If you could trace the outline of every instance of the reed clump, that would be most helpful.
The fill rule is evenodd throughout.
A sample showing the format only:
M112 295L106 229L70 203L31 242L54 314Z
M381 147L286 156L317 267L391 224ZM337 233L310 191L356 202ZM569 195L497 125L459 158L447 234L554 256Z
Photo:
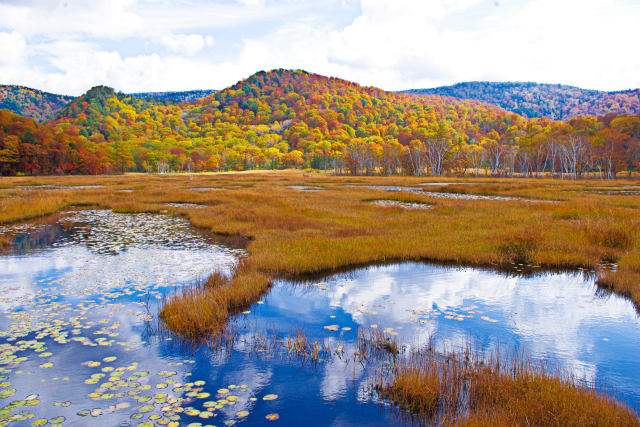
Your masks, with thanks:
M385 333L377 328L359 328L358 333L357 350L360 355L371 355L377 353L386 353L392 356L395 356L400 353L400 346L396 337Z
M318 340L312 341L309 340L304 330L298 329L294 335L289 335L284 339L282 339L281 344L290 356L294 356L302 361L309 361L312 363L317 363L326 360L331 357L332 351L323 340L319 341Z
M240 312L248 307L266 292L271 283L271 279L266 275L255 270L249 261L242 259L234 270L231 279L219 272L212 273L207 279L170 296L164 300L160 312L160 317L170 331L190 339L198 340L222 332L229 316Z
M397 365L391 373L393 377L389 383L381 376L376 387L382 396L401 408L409 411L428 423L440 425L489 426L602 426L606 425L627 426L639 426L640 421L634 412L619 402L588 385L560 374L554 375L542 365L533 363L522 355L515 355L505 360L496 354L486 356L467 350L440 354L431 349L414 354L406 361Z
M398 368L394 378L392 384L380 389L382 397L400 405L402 409L418 414L428 419L432 419L437 415L441 393L442 386L437 364L426 364L417 369L413 367L404 365Z

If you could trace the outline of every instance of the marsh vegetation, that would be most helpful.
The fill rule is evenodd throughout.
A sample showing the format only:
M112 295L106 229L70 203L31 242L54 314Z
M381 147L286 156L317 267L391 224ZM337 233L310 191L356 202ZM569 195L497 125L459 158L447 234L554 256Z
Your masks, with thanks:
M17 370L53 382L46 372L63 379L63 348L73 348L83 360L104 365L108 345L119 347L124 324L129 335L114 371L88 372L77 387L80 390L69 406L54 406L67 420L90 412L92 401L100 401L100 417L117 420L118 414L136 415L140 423L204 421L216 413L217 421L267 420L276 413L280 423L304 423L286 383L312 383L304 405L318 416L326 416L328 405L346 422L398 423L401 418L394 410L380 414L377 404L401 403L393 391L417 369L432 369L414 356L434 336L433 360L460 355L446 352L460 337L474 337L482 343L477 354L486 355L459 367L468 377L493 378L502 386L522 391L521 400L502 404L487 381L488 399L466 420L471 424L524 422L513 417L514 406L530 401L532 417L542 417L533 406L565 408L583 401L586 415L590 407L621 422L638 423L634 411L640 401L640 375L629 362L640 347L640 197L591 191L603 186L591 181L477 179L431 184L423 178L338 177L296 172L150 176L3 178L0 184L0 242L6 255L3 261L39 264L68 242L88 249L86 264L70 278L55 268L16 281L15 270L3 270L5 373L18 402L39 401L39 405L51 405L46 389L39 397L27 400L34 393L31 381L21 381ZM123 387L114 372L178 372L167 379L167 396L148 395L144 389L132 395L110 386ZM560 370L537 371L537 364L506 372L497 369L490 356L498 347L519 348L535 362L550 359ZM209 242L232 256L225 263L193 254L208 247L188 242L214 238ZM51 320L25 323L20 312L62 310L62 327ZM25 414L9 403L4 420L36 420L43 416L37 403ZM246 384L247 396L225 401L223 390ZM136 256L150 271L120 265L118 256ZM98 265L121 275L99 286ZM190 224L198 230L174 234L166 224ZM135 322L108 320L120 312L138 313ZM164 247L173 252L146 258L143 249ZM569 423L584 420L572 412L553 412ZM208 345L227 346L227 352L213 353L200 349ZM278 394L279 399L257 406L262 394ZM39 360L37 353L52 353L53 366ZM436 411L444 424L460 416ZM385 384L376 384L376 373L386 368ZM536 395L534 384L553 391L545 396ZM631 412L610 399L611 394L633 409ZM26 296L11 283L20 283L30 289ZM144 354L158 354L145 369ZM164 269L168 278L160 279L150 273ZM372 264L383 264L346 273L342 271ZM484 197L440 197L434 193ZM420 381L436 381L417 370ZM145 385L137 374L127 382ZM617 188L634 184L621 181L611 185ZM443 267L413 261L444 262ZM429 209L405 209L404 206L429 206ZM159 409L169 404L166 418ZM380 186L400 187L390 192ZM388 208L372 202L383 200Z

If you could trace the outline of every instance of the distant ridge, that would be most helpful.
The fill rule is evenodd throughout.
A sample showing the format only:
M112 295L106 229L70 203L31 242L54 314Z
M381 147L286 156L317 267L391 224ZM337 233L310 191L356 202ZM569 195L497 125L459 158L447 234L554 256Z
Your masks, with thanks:
M603 116L610 113L617 114L640 114L640 89L632 89L623 91L609 92L583 89L572 86L556 84L545 84L530 82L478 82L464 82L449 86L445 86L428 89L413 89L402 92L417 95L435 95L446 96L462 99L472 99L496 105L529 118L540 117L546 117L556 120L565 120L584 115Z
M0 109L6 109L16 114L26 117L32 118L39 122L43 122L52 119L62 107L75 98L74 96L58 95L22 86L12 85L0 85Z
M130 93L126 95L138 98L146 99L153 98L158 100L176 102L188 102L203 98L204 98L218 91L210 89L211 90L200 90L178 91L156 92L148 92Z
M16 114L26 117L32 118L39 122L45 122L54 118L63 107L78 97L55 94L27 87L15 85L0 85L0 109L6 109ZM218 91L214 90L191 90L189 91L144 92L125 94L125 96L129 96L141 99L154 99L160 101L172 103L185 102L189 102L204 98Z
M400 92L412 95L434 95L448 97L455 99L467 99L497 106L528 118L545 117L555 120L566 120L583 115L602 116L609 114L640 114L640 89L634 89L611 92L582 89L574 86L555 84L544 84L532 82L485 82L477 81L426 89L413 89ZM0 85L0 109L6 109L16 114L43 122L53 119L64 106L77 97L55 94L26 87L13 85ZM166 103L194 102L220 92L212 89L198 89L200 90L131 93L122 95L144 100L154 100Z

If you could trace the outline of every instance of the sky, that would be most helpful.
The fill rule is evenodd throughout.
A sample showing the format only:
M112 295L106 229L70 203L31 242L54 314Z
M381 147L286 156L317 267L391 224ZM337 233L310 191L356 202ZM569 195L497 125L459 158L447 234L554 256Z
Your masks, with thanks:
M124 92L223 89L259 71L278 68L297 69L337 77L388 90L435 87L465 81L530 81L568 84L590 89L619 90L640 87L640 0L213 0L0 0L0 84L17 84L61 94L80 95L93 86L103 84Z

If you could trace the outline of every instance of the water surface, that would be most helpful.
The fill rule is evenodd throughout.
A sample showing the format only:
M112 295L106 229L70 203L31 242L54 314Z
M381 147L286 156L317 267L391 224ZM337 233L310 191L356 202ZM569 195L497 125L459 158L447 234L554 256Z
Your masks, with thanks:
M463 346L470 338L481 348L524 349L588 381L615 386L621 399L636 407L640 399L640 371L636 356L640 350L640 320L629 300L599 292L591 275L583 273L539 273L528 277L480 269L408 263L369 267L323 279L305 282L277 281L266 296L230 322L236 340L218 351L189 348L157 329L158 300L216 269L229 273L242 251L225 247L195 231L183 219L151 214L114 214L106 210L70 212L54 223L18 226L12 251L0 257L0 418L21 426L42 419L67 425L159 425L199 423L206 425L398 425L403 421L370 391L370 376L385 360L354 361L358 328L376 328L406 344L408 353L434 337L440 346ZM318 363L299 359L282 345L269 344L301 332L332 350Z

